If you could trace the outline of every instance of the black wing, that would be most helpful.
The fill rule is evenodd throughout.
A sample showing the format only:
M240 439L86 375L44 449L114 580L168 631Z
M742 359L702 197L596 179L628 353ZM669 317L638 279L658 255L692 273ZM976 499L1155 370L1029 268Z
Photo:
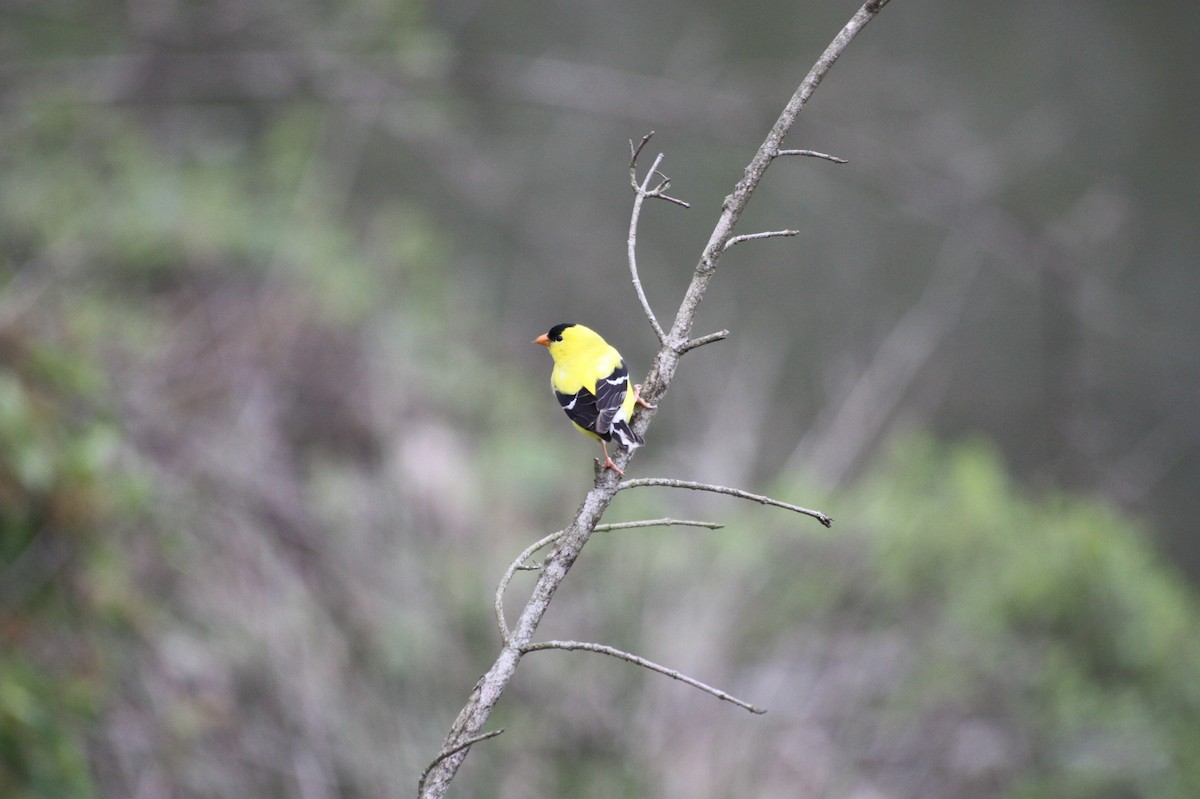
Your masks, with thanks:
M603 431L609 435L604 437L608 440L611 435L614 421L624 402L629 384L628 370L621 361L609 376L599 381L596 387L596 404L598 411L597 432Z
M578 392L573 395L555 391L555 396L571 421L584 429L599 434L596 425L599 414L595 395L585 388L581 388ZM609 436L603 433L602 438L609 441Z
M598 435L605 441L611 441L613 434L614 420L625 399L628 383L628 371L622 362L614 370L609 376L601 380L596 384L594 393L585 387L574 394L555 392L556 398L568 416L575 424Z

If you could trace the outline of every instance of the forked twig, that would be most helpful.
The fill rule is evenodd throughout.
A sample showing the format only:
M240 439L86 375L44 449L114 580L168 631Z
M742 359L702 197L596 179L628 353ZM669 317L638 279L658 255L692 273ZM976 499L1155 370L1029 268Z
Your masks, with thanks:
M638 186L636 171L636 156L652 134L645 136L635 152L630 166L631 180L635 194L627 241L627 255L631 278L636 294L645 314L661 345L666 342L666 334L654 313L642 286L638 272L636 256L637 232L642 206L649 193L648 187L652 176L664 155L659 154L642 184Z
M630 140L631 159L629 163L630 183L635 195L631 214L627 244L627 257L633 286L645 314L661 345L666 345L666 334L654 313L641 283L636 260L637 231L643 204L647 198L661 199L688 208L688 203L670 196L665 193L670 184L669 178L662 174L658 168L664 157L663 153L658 154L642 182L638 182L637 161L642 151L653 135L652 131L642 137L641 141L636 145ZM656 175L661 178L660 182L651 189L651 182Z

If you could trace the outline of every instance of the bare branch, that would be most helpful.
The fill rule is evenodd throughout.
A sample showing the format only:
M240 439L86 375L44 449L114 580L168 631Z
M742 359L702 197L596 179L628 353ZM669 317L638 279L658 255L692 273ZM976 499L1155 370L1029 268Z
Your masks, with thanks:
M809 157L817 158L827 160L841 165L849 162L845 159L818 151L807 149L786 149L774 151L772 157L788 156Z
M502 603L497 603L502 631L508 632L495 662L473 688L465 704L451 726L442 747L444 754L432 765L421 788L421 799L441 799L468 753L470 741L479 735L529 647L555 592L579 556L613 498L621 489L643 485L666 485L725 493L810 515L828 526L832 521L824 514L733 489L679 481L634 480L622 483L612 469L600 474L580 505L570 526L558 537L553 551L545 559L528 601L511 631L504 625ZM721 214L701 254L669 332L663 331L647 313L662 345L644 384L644 398L653 405L667 391L684 350L699 306L736 225L783 140L817 86L860 31L876 16L888 0L869 0L851 18L822 53L790 99L730 195L723 201ZM636 414L631 424L635 433L643 436L653 420L655 411L647 409ZM653 193L648 184L658 167L657 161L643 184L637 184L635 164L633 179L639 214L641 201ZM634 452L621 450L614 460L619 469L625 470ZM656 196L681 205L682 201L665 196L666 185L659 185ZM640 148L631 145L631 162L635 162ZM642 297L644 311L650 306ZM636 219L631 221L631 231L635 229Z
M723 249L727 250L736 245L746 241L778 237L790 237L798 235L800 231L796 230L787 229L778 231L769 231L735 236L727 240Z
M688 341L677 349L680 355L692 349L722 340L728 337L730 333L727 329L723 329L714 333L699 337Z
M643 487L669 487L705 491L733 496L766 505L781 508L813 517L827 528L831 527L833 519L824 513L739 489L718 485L666 478L640 478L622 481L618 486L618 491L630 488Z
M724 701L727 701L755 714L765 714L766 710L744 701L720 689L708 685L682 673L619 649L601 644L571 641L549 641L531 644L523 648L524 653L547 650L586 651L608 655L657 672L696 688Z
M444 750L432 761L426 767L420 776L418 784L418 796L423 795L425 783L431 771L446 758L464 750L477 743L497 736L504 733L505 729L501 728L489 732L471 736L459 742L455 746Z

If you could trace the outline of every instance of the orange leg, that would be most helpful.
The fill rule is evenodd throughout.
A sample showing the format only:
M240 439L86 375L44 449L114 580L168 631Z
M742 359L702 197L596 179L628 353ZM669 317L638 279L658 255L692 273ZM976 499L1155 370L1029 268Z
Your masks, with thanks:
M610 469L617 473L620 477L624 477L624 474L622 470L618 468L607 452L606 443L602 439L601 444L604 455L603 469Z
M650 405L641 398L640 393L642 387L640 383L633 386L634 390L634 403L650 410L656 409L657 405Z

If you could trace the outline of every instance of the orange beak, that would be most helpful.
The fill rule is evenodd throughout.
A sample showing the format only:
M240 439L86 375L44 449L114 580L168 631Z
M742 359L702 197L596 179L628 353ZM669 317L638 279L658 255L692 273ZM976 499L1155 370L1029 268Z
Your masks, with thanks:
M542 334L533 340L532 344L533 343L548 347L550 346L550 340L546 334Z

